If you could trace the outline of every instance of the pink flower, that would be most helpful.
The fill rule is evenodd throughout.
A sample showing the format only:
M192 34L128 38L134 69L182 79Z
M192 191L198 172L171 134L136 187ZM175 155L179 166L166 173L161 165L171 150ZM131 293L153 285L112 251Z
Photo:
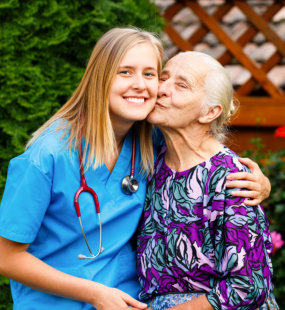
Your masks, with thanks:
M272 230L271 235L273 246L273 254L274 254L276 250L280 248L284 245L284 240L283 242L281 234L275 231L273 231Z
M276 137L278 137L285 138L285 126L280 126L282 127L278 127L275 132L274 135Z

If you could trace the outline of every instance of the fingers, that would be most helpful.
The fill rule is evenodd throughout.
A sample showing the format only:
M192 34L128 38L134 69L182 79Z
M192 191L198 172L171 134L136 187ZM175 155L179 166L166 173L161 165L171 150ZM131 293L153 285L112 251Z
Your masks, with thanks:
M261 188L260 184L252 181L236 180L234 181L227 181L226 183L226 187L229 188L234 188L245 189L252 191L256 191L260 192ZM252 196L248 196L246 197L250 197ZM238 192L240 192L239 190Z
M242 197L251 198L250 200L246 200L243 202L247 205L256 205L260 203L269 196L270 190L271 189L269 180L262 172L260 168L257 163L248 158L239 158L239 161L247 166L251 171L251 173L247 172L241 172L229 174L227 177L226 187L231 188L245 188L250 191L233 191L231 194L234 196L238 196Z
M126 303L131 306L138 309L145 309L147 308L147 304L141 302L133 298L129 295L123 292L122 291L122 296L121 296Z
M259 192L255 191L232 191L231 194L233 196L247 198L256 199L258 196Z
M232 196L245 198L249 198L251 199L246 199L242 202L246 205L251 206L257 206L262 201L259 196L259 192L255 191L232 191L231 194Z
M255 162L248 158L239 158L239 161L243 164L245 165L252 171L258 167L258 166Z
M256 177L252 173L246 172L238 172L236 173L232 173L227 176L227 180L241 180L256 181Z
M255 206L259 205L262 201L263 200L258 191L232 191L231 194L233 196L245 198L249 198L251 199L246 199L242 202L246 205L251 206Z
M259 199L255 199L249 200L250 199L245 199L243 203L246 205L251 206L255 206L259 205L260 201Z

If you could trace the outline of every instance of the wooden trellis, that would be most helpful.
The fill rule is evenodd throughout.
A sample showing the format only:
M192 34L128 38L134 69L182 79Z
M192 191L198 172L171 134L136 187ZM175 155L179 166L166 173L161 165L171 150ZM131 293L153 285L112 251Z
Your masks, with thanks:
M211 31L225 47L226 50L218 59L222 65L226 65L234 59L249 71L251 76L245 83L236 89L235 94L240 103L240 111L238 115L231 123L236 126L256 126L257 124L264 127L285 125L285 100L284 91L276 85L268 78L267 73L275 66L281 63L285 55L285 44L276 32L270 27L269 22L274 15L284 6L284 1L275 1L268 6L266 10L262 15L258 15L249 4L247 1L228 1L218 6L215 12L211 14L197 1L189 0L176 0L174 4L167 8L163 15L166 22L166 26L165 31L174 44L182 51L191 50L195 50L195 45L199 43ZM243 50L246 44L250 42L258 32L261 32L269 42L275 46L276 50L268 59L261 64L255 63ZM176 14L186 7L189 8L199 18L200 26L196 30L188 39L184 39L172 24L172 20ZM236 7L246 16L248 27L237 39L233 40L229 34L223 29L220 22L223 18L233 7ZM252 94L257 85L262 89L261 93L266 95L257 96Z

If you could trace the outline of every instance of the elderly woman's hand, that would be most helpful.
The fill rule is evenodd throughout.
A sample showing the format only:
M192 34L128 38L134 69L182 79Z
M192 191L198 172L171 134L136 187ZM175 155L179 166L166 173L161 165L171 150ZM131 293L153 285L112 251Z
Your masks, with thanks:
M268 198L271 190L271 186L269 180L262 172L260 168L257 163L248 158L240 158L239 161L248 167L251 171L251 173L247 172L241 172L229 174L227 177L227 181L226 186L229 188L244 188L247 190L233 191L232 190L231 195L236 196L249 198L244 200L244 204L252 206L257 205L263 201L264 199Z

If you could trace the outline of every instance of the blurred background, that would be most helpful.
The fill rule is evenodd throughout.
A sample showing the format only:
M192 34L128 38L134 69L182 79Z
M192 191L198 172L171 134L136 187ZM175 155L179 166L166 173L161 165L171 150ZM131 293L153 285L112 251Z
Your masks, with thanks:
M71 95L81 78L94 45L100 36L112 27L133 25L160 34L165 48L165 61L180 51L193 50L204 52L218 59L227 68L233 83L236 97L240 104L239 112L233 118L230 125L227 145L241 155L250 157L259 163L264 172L270 179L272 186L271 196L263 204L270 222L275 248L273 257L274 271L275 294L281 309L285 308L285 271L283 267L285 260L285 251L282 247L282 238L285 234L285 150L285 14L284 0L248 0L244 1L204 0L80 0L76 1L64 0L1 0L0 5L0 129L0 198L3 193L8 163L11 158L22 152L31 134L57 110ZM0 276L0 309L12 309L12 302L9 289L9 280Z

